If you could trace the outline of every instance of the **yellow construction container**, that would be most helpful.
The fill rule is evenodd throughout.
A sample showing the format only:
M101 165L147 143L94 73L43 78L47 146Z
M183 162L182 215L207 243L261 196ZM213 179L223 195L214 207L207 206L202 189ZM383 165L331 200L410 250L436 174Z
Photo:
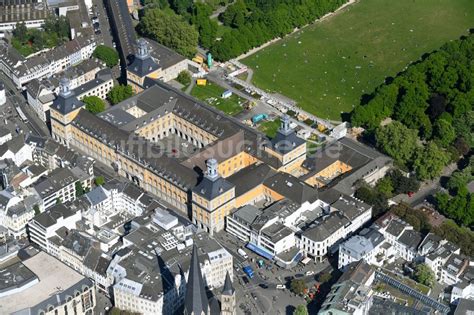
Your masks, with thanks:
M207 80L205 79L197 79L197 82L196 82L198 86L206 86L207 84Z
M196 56L191 60L199 64L202 64L204 62L204 58L200 56Z
M318 127L317 127L320 132L324 132L326 130L326 126L325 126L322 124L318 124Z

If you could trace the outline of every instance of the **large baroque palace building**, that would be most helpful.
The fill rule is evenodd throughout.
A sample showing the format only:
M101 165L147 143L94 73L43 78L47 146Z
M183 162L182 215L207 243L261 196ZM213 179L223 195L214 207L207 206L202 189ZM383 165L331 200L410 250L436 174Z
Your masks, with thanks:
M61 93L51 108L52 134L57 141L80 150L102 163L114 168L120 175L133 181L139 186L161 198L187 215L199 226L211 232L223 229L226 215L234 208L260 200L279 200L286 197L281 190L281 172L285 173L290 182L293 176L301 173L302 165L306 158L306 144L290 127L289 117L284 117L276 137L270 140L260 133L162 82L153 79L153 62L142 42L138 58L140 65L146 64L151 73L145 70L138 79L139 70L131 69L129 84L135 85L134 91L143 91L97 115L91 114L69 89L67 80L61 81ZM258 175L251 184L239 181L240 174ZM293 187L284 187L288 191L311 187ZM297 186L307 185L299 181Z

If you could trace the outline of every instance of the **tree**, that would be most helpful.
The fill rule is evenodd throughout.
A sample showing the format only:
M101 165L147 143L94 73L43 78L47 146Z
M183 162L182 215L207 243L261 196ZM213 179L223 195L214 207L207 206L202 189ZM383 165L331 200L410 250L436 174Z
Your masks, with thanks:
M438 227L434 229L434 233L442 238L452 242L457 245L461 248L461 253L468 256L474 256L474 233L468 228L464 228L457 225L454 221L450 220L446 220Z
M433 135L437 143L443 147L446 147L454 141L456 137L455 129L453 127L449 122L443 119L438 119L434 125L434 130Z
M119 61L119 56L116 50L107 46L103 45L98 45L100 46L97 46L93 54L94 57L99 59L105 62L106 66L110 68L111 68L117 65Z
M434 273L428 265L424 264L420 264L416 266L415 273L415 277L416 281L420 283L429 287L432 287L435 283L435 275Z
M100 98L96 96L87 96L83 97L82 102L86 104L85 109L92 113L93 114L97 114L105 110L105 105L104 101Z
M13 31L13 36L15 37L22 43L26 42L28 38L28 30L25 23L23 22L18 22L16 25L14 30Z
M415 230L423 233L427 233L431 231L431 225L429 224L429 220L426 214L422 210L418 209L412 208L406 204L400 203L402 204L395 205L391 207L390 211L412 226Z
M463 156L469 153L470 149L470 147L469 145L463 137L459 137L455 140L454 144L454 148L455 147L459 154Z
M394 188L394 194L398 195L398 194L418 191L420 184L416 177L416 176L411 175L413 176L406 177L408 176L403 175L401 171L397 169L391 171L388 175Z
M166 0L143 0L143 5L146 6L151 7L155 7L160 9L164 9L169 7L169 2Z
M178 75L176 79L177 81L185 86L188 86L191 82L191 76L188 71L184 70L178 74Z
M387 197L383 194L373 189L366 184L364 184L355 191L355 197L363 201L372 206L372 216L376 217L388 209Z
M324 272L320 274L318 278L318 281L322 283L325 283L331 280L332 277L330 273L328 272Z
M392 157L400 164L405 165L410 161L417 147L417 143L418 139L416 130L410 129L398 121L394 121L387 125L379 128L378 128L375 135L377 147L385 153Z
M105 180L103 176L97 176L94 181L96 186L102 186L105 182Z
M376 187L377 191L384 195L388 198L390 198L393 194L394 189L392 181L390 177L384 177L378 181Z
M195 27L170 10L151 9L147 9L138 26L139 32L145 36L153 39L187 57L192 57L196 52L196 48L198 44L198 39L199 35Z
M40 209L38 204L35 204L33 207L33 208L35 215L35 216L41 213Z
M300 279L293 279L290 286L291 290L296 294L299 295L303 294L306 289L306 285L304 281Z
M386 86L382 86L376 90L375 95L366 105L362 105L355 107L355 108L351 115L351 123L356 126L362 126L369 129L373 129L379 126L382 120L392 115L394 107L396 103L399 91L398 86L394 84Z
M78 180L75 184L76 196L76 198L78 198L85 194L84 188L81 182L79 181Z
M447 183L447 187L452 194L455 195L458 193L461 188L466 186L470 181L474 180L474 178L471 167L467 166L464 170L460 170L453 172Z
M308 313L307 306L305 305L298 305L296 309L294 310L293 315L308 315Z
M418 178L422 180L428 179L432 179L440 175L442 170L444 166L446 166L450 159L448 154L437 146L434 142L429 142L425 147L421 147L416 150L414 156L413 164L413 168L416 173Z
M107 97L109 100L113 105L117 104L133 95L133 90L131 86L129 85L117 85L119 86L114 86L107 95Z

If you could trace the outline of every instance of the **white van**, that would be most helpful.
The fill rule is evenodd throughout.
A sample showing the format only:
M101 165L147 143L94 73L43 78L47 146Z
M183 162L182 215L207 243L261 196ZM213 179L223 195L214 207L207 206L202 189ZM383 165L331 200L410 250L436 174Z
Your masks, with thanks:
M239 255L241 255L244 259L248 259L248 255L246 253L243 249L239 248L238 251Z
M286 289L286 286L282 284L278 284L276 287L276 289L282 289L280 290Z

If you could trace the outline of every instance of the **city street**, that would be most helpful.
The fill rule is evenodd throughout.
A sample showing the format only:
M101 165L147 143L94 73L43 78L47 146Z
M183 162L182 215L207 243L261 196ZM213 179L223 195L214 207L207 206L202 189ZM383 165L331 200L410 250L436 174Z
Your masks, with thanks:
M94 13L97 17L99 21L101 33L98 37L101 39L104 45L109 47L113 47L113 38L111 33L111 29L108 17L104 6L104 2L101 0L93 0L92 3L93 3L93 7L92 9Z
M0 81L4 83L6 91L7 101L7 105L9 102L14 111L12 114L10 122L15 125L16 125L25 132L30 132L36 135L46 137L50 135L50 133L47 127L44 123L36 114L31 107L27 104L25 96L19 91L17 89L14 83L4 73L0 71ZM28 122L24 122L18 117L14 118L17 111L13 108L19 106L27 118Z
M318 273L329 270L330 266L328 262L316 263L313 261L304 266L300 264L291 269L284 269L247 249L245 249L249 259L245 259L237 252L239 248L243 248L245 244L241 241L225 232L219 232L214 235L216 240L232 254L234 258L234 282L237 292L237 300L241 301L238 306L238 313L245 313L246 309L252 314L288 314L292 314L292 310L301 304L307 303L302 297L296 295L289 290L291 279L296 278L306 281L307 287L312 287L316 282ZM241 269L246 266L251 266L255 273L254 277L250 279ZM257 260L263 260L266 265L260 269L257 264ZM286 289L276 289L277 284L282 284L286 286ZM315 272L311 275L305 275L309 271Z

